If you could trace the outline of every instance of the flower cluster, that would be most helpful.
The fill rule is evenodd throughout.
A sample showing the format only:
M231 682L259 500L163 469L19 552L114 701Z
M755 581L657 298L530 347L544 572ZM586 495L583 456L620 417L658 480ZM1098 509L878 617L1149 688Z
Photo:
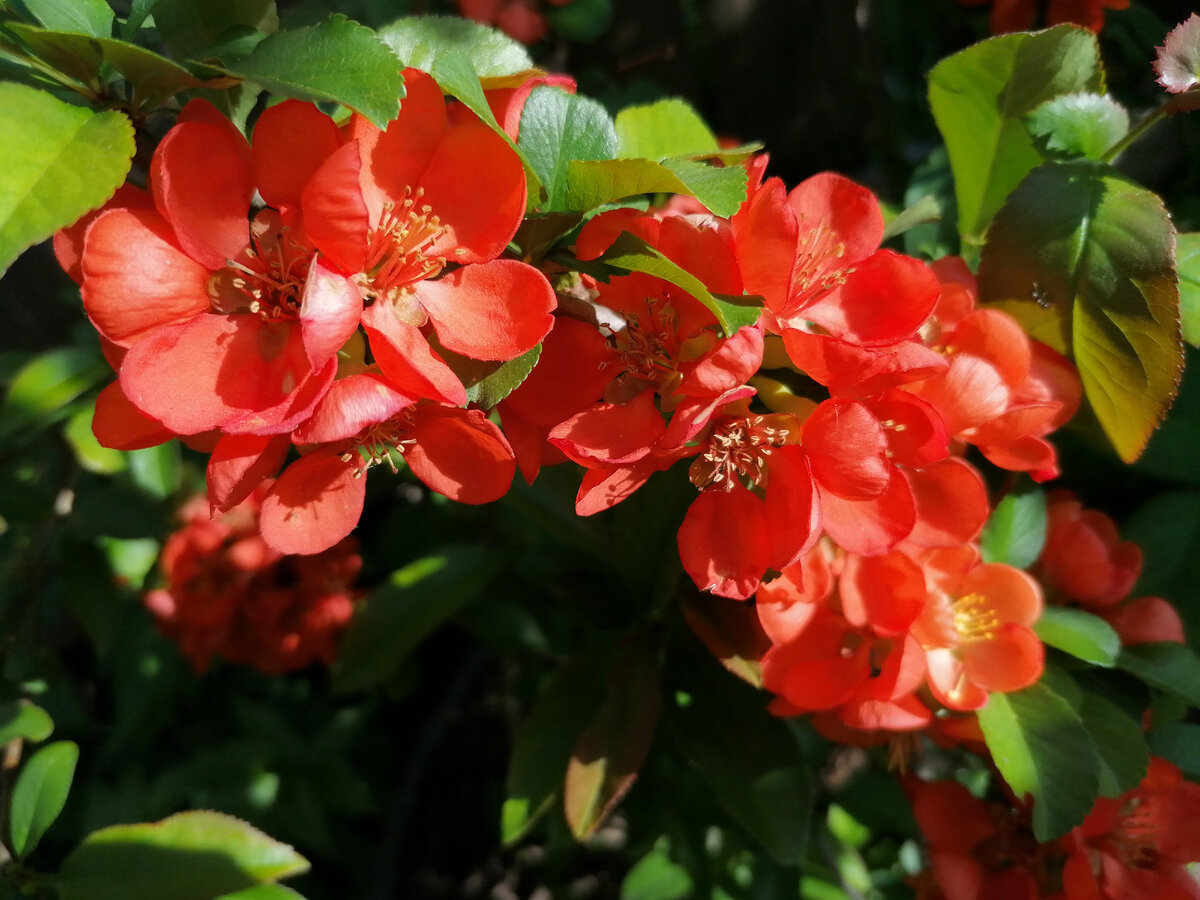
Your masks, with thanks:
M1038 843L1031 830L1028 805L976 799L961 783L910 781L908 786L918 824L925 837L931 866L919 885L918 897L928 900L986 900L990 898L1059 898L1063 900L1133 900L1140 897L1161 900L1193 900L1200 897L1200 884L1188 873L1187 864L1200 860L1200 833L1192 826L1200 812L1200 785L1184 780L1176 765L1155 756L1139 786L1117 798L1100 798L1082 824L1057 841Z
M182 527L169 536L162 552L161 567L165 585L148 593L144 601L164 634L176 641L197 672L205 672L214 657L252 666L271 674L298 669L317 661L329 665L336 655L336 640L349 621L361 593L353 586L362 564L354 538L348 538L319 554L310 556L283 555L266 544L259 533L258 516L269 485L264 484L234 508L214 518L203 495L194 497L180 508Z
M1099 33L1104 26L1105 9L1128 9L1130 0L1050 0L1044 16L1046 27L1067 23L1077 24ZM1038 4L1033 0L994 0L990 18L990 29L993 34L998 34L1030 30L1036 26L1038 17ZM989 0L957 0L962 6L973 6L981 5Z

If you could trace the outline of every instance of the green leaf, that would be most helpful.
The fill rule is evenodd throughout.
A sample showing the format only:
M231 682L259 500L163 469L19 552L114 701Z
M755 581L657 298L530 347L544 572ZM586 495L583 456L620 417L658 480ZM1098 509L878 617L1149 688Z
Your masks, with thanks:
M499 30L461 18L444 16L403 17L379 29L379 36L396 54L404 65L432 73L440 56L450 52L465 54L480 78L496 78L533 69L533 62L523 46Z
M78 745L69 741L59 741L42 747L24 764L13 788L9 824L13 852L19 860L34 850L45 832L55 821L65 805L70 789L79 755Z
M1149 751L1140 724L1115 704L1094 694L1086 693L1079 712L1085 726L1090 733L1101 764L1098 773L1100 792L1103 797L1116 798L1137 786L1145 776L1149 762Z
M942 218L942 208L936 197L931 194L923 194L893 217L886 224L882 239L883 244L917 227L937 224Z
M1033 795L1033 830L1039 841L1045 842L1063 835L1082 822L1099 794L1097 774L1100 764L1091 738L1081 719L1062 698L1043 685L1038 684L1018 692L1008 694L992 693L988 702L978 713L979 722L996 765L1017 798Z
M1025 117L1026 125L1040 148L1053 155L1061 154L1070 157L1084 157L1095 160L1101 159L1129 130L1129 116L1126 108L1110 97L1098 94L1081 92L1061 95L1041 104Z
M158 0L153 5L154 22L167 46L176 57L183 59L203 59L208 49L221 42L231 33L247 28L270 33L276 30L278 23L274 0Z
M41 23L45 28L58 31L74 32L95 37L111 37L114 18L113 9L103 0L35 0L23 0L25 6Z
M0 170L5 174L0 186L0 273L6 270L19 253L104 203L124 180L134 152L133 127L122 113L110 111L97 113L62 102L45 92L12 83L0 83L0 132L6 136L0 144Z
M1174 231L1160 199L1104 164L1080 160L1066 163L1049 163L1033 171L1011 196L991 226L979 269L980 297L1015 316L1032 336L1075 359L1088 401L1117 452L1127 462L1137 459L1174 398L1184 365L1173 257Z
M752 325L759 319L762 307L761 297L731 297L711 294L701 281L689 272L677 265L656 249L635 235L626 232L621 234L601 258L603 263L631 272L638 272L666 280L693 296L714 314L726 335L730 336L740 328Z
M133 483L154 497L164 499L175 493L181 488L183 475L180 445L176 440L152 447L131 451L126 454L130 476Z
M1064 25L1034 34L1010 34L988 39L939 62L929 74L929 98L936 123L947 145L956 186L960 231L966 243L980 244L988 225L1010 192L1041 160L1021 118L1045 101L1064 93L1103 90L1103 80L1096 37L1084 29Z
M61 900L206 900L307 871L310 864L291 847L273 839L239 819L211 811L182 812L155 823L111 826L89 834L68 856L53 883Z
M1194 779L1200 777L1200 724L1181 722L1173 722L1152 728L1149 736L1150 750L1156 756L1164 757L1178 766L1185 774Z
M121 29L121 36L128 41L133 38L141 28L153 9L160 0L131 0L129 13Z
M689 704L672 706L669 719L682 754L701 774L726 812L758 841L777 862L794 865L804 858L814 797L814 780L800 748L785 723L767 713L765 696L706 662L693 670Z
M576 42L591 42L607 31L613 20L612 0L572 0L568 4L545 7L544 14L553 32L569 41Z
M356 110L381 128L397 116L403 91L402 67L392 50L371 30L336 13L323 23L271 35L258 44L246 58L218 69L232 75L249 80L276 94L308 101L334 101Z
M1176 264L1178 272L1183 339L1193 346L1200 347L1200 233L1177 234L1176 257Z
M660 160L670 157L698 154L719 149L717 139L698 113L684 100L677 98L668 98L650 104L627 107L617 114L614 125L618 140L618 158Z
M696 161L676 159L660 162L644 159L622 159L597 161L571 161L568 168L566 194L562 204L565 209L585 211L607 203L644 194L670 193L694 196L717 215L729 216L736 212L746 197L747 173L741 166L719 167Z
M1161 642L1136 645L1122 649L1117 661L1118 667L1132 674L1147 684L1182 698L1194 707L1200 708L1200 660L1195 651L1184 645L1171 642Z
M476 599L501 568L501 559L494 553L478 544L449 545L435 554L421 558L392 573L385 583L373 591L357 611L343 637L333 670L334 688L340 691L358 690L379 683L392 675L407 656L421 641L468 603Z
M628 646L609 673L607 694L597 713L580 736L568 764L564 786L564 810L572 833L580 840L590 837L606 820L632 786L647 755L661 713L661 699L656 648L644 640Z
M533 369L541 353L541 343L521 356L505 362L483 361L461 356L440 348L438 352L466 387L468 401L489 410L506 397L520 385Z
M687 869L672 860L666 847L660 846L666 842L660 839L659 844L634 864L621 883L620 900L678 900L694 896L693 883Z
M603 106L591 99L567 93L559 88L539 86L530 93L522 112L518 144L541 182L545 195L539 204L542 211L564 211L572 208L568 203L568 173L574 161L611 159L616 151L617 139L613 124Z
M593 648L577 654L570 663L552 674L542 689L532 709L516 730L506 781L506 798L501 809L501 839L507 846L521 839L551 807L561 791L568 762L579 736L594 716L604 699L606 684L598 674L609 669L614 651L613 646L605 640Z
M1035 632L1042 641L1076 657L1103 667L1111 667L1116 664L1117 657L1121 649L1120 637L1108 623L1097 616L1079 609L1052 606L1045 609L1034 627Z
M110 375L111 371L97 347L74 346L50 350L38 356L21 368L13 380L0 411L0 437L8 437L21 433L35 432L61 415L69 403Z
M81 409L70 418L64 427L63 432L64 437L71 446L77 462L85 470L102 474L112 474L126 469L126 458L122 452L101 446L92 431L92 424L95 408L93 404Z
M906 207L914 207L930 196L939 208L939 218L936 223L918 224L903 232L903 249L906 254L934 259L958 253L959 239L957 228L957 205L954 194L954 183L945 146L939 144L914 171L904 194L903 201Z
M228 894L223 895L215 900L305 900L301 895L287 887L277 884L263 884Z
M980 547L984 563L1004 563L1020 569L1029 568L1041 554L1045 540L1047 523L1045 496L1041 490L1027 486L1024 490L1010 492L996 506L984 527L980 540Z
M48 738L53 731L53 723L49 715L41 708L26 700L18 700L0 704L0 746L8 744L12 740L19 738L33 742L40 742Z

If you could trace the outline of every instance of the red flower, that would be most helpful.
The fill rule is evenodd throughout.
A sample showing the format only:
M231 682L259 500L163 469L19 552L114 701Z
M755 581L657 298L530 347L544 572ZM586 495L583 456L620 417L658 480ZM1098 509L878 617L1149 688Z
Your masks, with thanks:
M1071 599L1096 609L1110 609L1129 593L1141 572L1142 554L1136 543L1120 541L1116 525L1111 518L1099 511L1087 509L1067 491L1056 491L1049 496L1047 534L1039 564L1040 573L1049 586Z
M145 601L163 633L175 640L198 673L206 670L214 657L253 666L272 674L295 669L317 661L328 664L335 658L337 637L348 622L361 593L352 586L362 564L354 541L347 539L314 557L287 556L269 547L258 534L258 513L269 482L236 508L211 519L206 498L196 496L180 510L185 525L167 538L160 563L167 585L148 593Z
M1104 9L1125 9L1129 7L1129 0L1050 0L1046 16L1046 27L1066 23L1075 23L1098 33L1102 29L1104 20ZM993 34L1032 30L1036 23L1036 0L995 0L990 19L990 28ZM983 4L988 0L957 0L961 5L974 6Z
M1200 885L1186 867L1189 863L1200 861L1200 832L1195 827L1200 818L1200 785L1184 780L1176 766L1160 758L1152 758L1145 778L1136 788L1117 799L1100 798L1086 820L1065 839L1069 854L1062 878L1066 900L1195 900L1200 897Z

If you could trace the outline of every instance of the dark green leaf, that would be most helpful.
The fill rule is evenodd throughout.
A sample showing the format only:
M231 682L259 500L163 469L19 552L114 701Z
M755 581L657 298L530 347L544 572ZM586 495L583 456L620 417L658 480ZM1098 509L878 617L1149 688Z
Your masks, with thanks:
M814 780L798 745L783 722L766 712L766 697L714 666L703 666L693 671L694 686L689 686L690 702L670 708L670 721L683 754L707 782L722 807L780 863L791 865L804 859L814 795Z
M1011 34L988 39L941 61L929 74L929 97L934 117L946 143L955 180L959 214L959 228L965 242L979 245L988 225L1008 195L1041 160L1021 118L1049 98L1065 93L1102 90L1103 80L1096 39L1090 32L1073 26L1060 26L1034 34Z
M577 654L571 663L553 674L544 686L528 716L517 728L506 781L507 798L501 810L501 838L506 845L521 839L560 795L571 754L580 734L593 718L605 695L605 682L599 673L609 670L613 647L606 642L594 649Z
M13 23L8 26L9 31L19 37L30 53L70 79L85 85L98 86L99 73L103 62L103 53L98 42L87 35L71 32L55 31L19 23Z
M121 36L126 40L131 40L142 27L145 21L149 16L159 0L131 0L129 14L121 28Z
M1108 96L1083 92L1061 95L1043 103L1027 114L1025 121L1038 146L1051 154L1100 160L1129 130L1129 116L1125 107Z
M1200 708L1200 660L1195 651L1184 645L1171 642L1161 642L1136 645L1122 649L1117 661L1118 666L1151 686L1180 697L1195 707Z
M532 60L523 46L500 31L462 18L443 16L404 17L379 29L379 37L393 49L404 65L433 73L438 58L449 51L466 54L480 78L496 78L521 72L533 68Z
M484 409L492 408L520 385L530 373L540 356L541 348L539 344L521 356L505 362L483 361L461 356L442 349L438 352L466 387L468 400Z
M1120 639L1115 630L1103 619L1079 609L1052 606L1046 608L1034 628L1038 636L1047 644L1093 664L1105 667L1113 667L1121 648Z
M1200 777L1200 724L1181 722L1172 722L1153 728L1149 735L1150 749L1154 755L1164 757L1178 766L1185 774L1194 779Z
M38 0L23 0L25 6L41 23L45 28L57 31L74 32L95 37L111 37L114 15L110 6L103 0Z
M634 783L651 744L661 711L661 692L655 646L639 641L626 648L609 674L606 696L598 711L580 736L568 764L564 786L564 810L572 833L580 840L590 837L606 820Z
M932 197L941 212L937 223L916 225L903 232L903 251L909 255L934 259L958 253L959 243L957 227L957 205L954 193L954 184L946 148L940 144L914 171L905 192L903 200L906 207L912 207L922 202L925 197Z
M694 196L717 215L729 216L736 212L746 197L747 172L740 166L718 167L691 160L676 159L660 162L644 159L622 159L597 161L572 161L568 168L566 194L562 206L567 209L585 211L607 203L644 194L673 193Z
M69 854L53 884L62 900L207 900L306 871L309 863L293 849L233 817L210 811L195 811L176 814L156 823L111 826L92 833Z
M1177 234L1176 259L1179 281L1179 290L1183 338L1193 346L1200 346L1200 233Z
M124 179L134 152L133 129L128 117L113 111L97 113L62 102L47 93L21 85L3 82L0 86L0 132L6 137L0 144L0 169L5 175L0 187L0 273L6 270L19 253L107 201Z
M569 3L555 6L550 6L545 9L545 16L551 28L556 34L569 41L578 42L591 42L608 30L613 18L612 0L573 0Z
M1200 493L1193 491L1174 491L1157 495L1135 512L1122 527L1123 536L1141 546L1143 553L1142 573L1133 591L1135 595L1175 596L1182 591L1190 591L1200 574L1200 506Z
M717 140L705 122L687 102L678 98L667 98L651 104L627 107L617 114L614 125L618 140L618 158L660 160L670 157L698 154L718 150Z
M272 35L259 43L248 57L218 69L232 75L249 80L276 94L311 101L335 101L356 110L381 128L398 114L403 88L402 67L392 50L370 29L336 13L323 23Z
M35 849L44 833L55 821L65 805L70 789L79 755L78 745L69 741L59 741L42 747L24 764L13 788L9 824L13 852L17 858L23 858Z
M1184 361L1173 259L1174 231L1161 200L1104 164L1081 160L1068 163L1049 163L1035 170L1009 198L991 226L981 262L979 275L980 297L1014 315L1032 336L1073 357L1091 407L1120 456L1128 462L1137 458L1175 396Z
M925 225L933 225L942 220L942 210L937 198L930 194L924 194L917 198L912 204L908 205L890 220L886 225L882 239L884 243L913 229Z
M175 440L149 448L130 451L126 454L130 476L133 483L156 498L165 499L179 490L182 483L182 460L180 446Z
M686 868L673 861L665 847L658 846L636 862L623 879L620 891L620 900L677 900L694 896L692 880Z
M1006 495L995 507L984 528L980 538L980 550L986 563L1003 563L1022 569L1029 568L1041 554L1046 534L1046 506L1044 492L1035 488L1027 488Z
M616 151L617 139L613 124L604 108L597 102L580 96L568 94L563 89L541 86L531 92L523 109L518 144L541 182L546 196L538 204L543 211L560 211L572 209L568 202L569 170L574 161L611 159Z
M392 573L387 582L373 591L356 613L342 640L338 658L333 668L334 686L340 692L365 688L387 679L418 644L465 605L478 597L502 565L496 554L482 546L465 544L447 546L436 554L419 559Z
M1018 799L1030 794L1033 799L1033 828L1038 840L1044 842L1063 835L1082 822L1099 794L1097 774L1100 764L1091 738L1081 719L1062 698L1040 684L1010 694L992 693L988 702L978 713L979 722L996 765Z
M677 265L639 237L626 232L621 234L601 259L605 264L632 272L639 272L668 281L685 291L713 312L726 335L730 336L740 328L754 324L760 316L762 305L759 298L749 297L735 298L712 295L698 278Z
M153 6L154 21L167 46L175 56L184 59L203 59L209 48L221 42L229 32L245 27L268 33L274 32L278 26L274 0L158 0Z
M53 730L53 723L49 715L41 708L26 700L18 700L0 704L0 747L17 738L39 743L49 737Z
M13 379L0 411L0 437L35 431L51 422L63 412L68 404L93 387L110 374L111 370L96 347L65 347L43 353L24 366Z
M1137 786L1145 775L1149 762L1149 751L1139 723L1110 701L1091 693L1087 693L1079 710L1083 723L1091 735L1101 764L1098 774L1101 796L1116 798Z

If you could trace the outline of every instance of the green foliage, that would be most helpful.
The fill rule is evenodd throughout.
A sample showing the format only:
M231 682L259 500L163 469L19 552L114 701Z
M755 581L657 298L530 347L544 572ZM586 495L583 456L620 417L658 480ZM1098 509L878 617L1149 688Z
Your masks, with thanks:
M537 201L536 207L546 212L572 210L574 206L569 201L569 173L572 166L579 161L612 159L617 149L617 137L613 123L602 106L594 100L570 94L559 88L540 86L531 92L523 109L518 144L536 173L545 195Z
M1110 97L1092 93L1072 93L1058 96L1041 104L1026 116L1026 124L1039 147L1048 155L1087 158L1099 161L1129 131L1129 117L1126 109Z
M1177 234L1176 261L1178 274L1183 339L1192 346L1200 346L1200 233Z
M170 51L181 59L203 59L208 56L209 49L223 43L231 33L243 33L246 29L269 33L275 31L278 24L274 0L156 0L152 6L155 25ZM143 15L151 11L148 6L137 11Z
M618 158L662 160L668 157L695 155L717 150L718 144L716 138L703 120L689 104L679 98L669 98L652 104L627 107L618 113L614 122L618 141Z
M1033 830L1039 841L1047 841L1064 834L1082 822L1099 794L1098 771L1099 761L1087 728L1068 702L1041 683L1010 694L992 693L987 705L978 712L979 722L996 765L1017 798L1031 796L1033 800Z
M679 900L693 895L693 882L686 868L673 861L665 848L656 847L633 866L622 881L620 895L621 900Z
M13 853L21 859L35 849L41 838L63 810L69 793L79 755L79 747L71 741L59 741L42 747L25 763L13 788L9 824Z
M717 215L729 216L736 212L746 198L747 178L745 170L740 167L718 167L687 159L667 159L660 162L646 159L617 159L597 161L571 161L567 175L567 193L563 202L566 209L585 210L611 202L643 194L674 193L695 197Z
M595 40L610 27L614 14L612 0L571 0L573 2L559 6L551 6L546 11L546 18L552 30L565 39L578 42L587 42Z
M117 112L94 113L62 102L47 93L20 85L0 82L0 130L6 137L0 149L0 169L5 177L0 182L0 272L4 272L20 252L105 202L123 181L134 152L133 131L128 118Z
M520 385L534 368L541 353L540 344L515 359L503 362L483 361L466 358L443 349L438 352L463 383L467 390L468 401L484 409L490 409L506 397Z
M1122 649L1117 661L1119 667L1134 675L1149 685L1179 697L1195 707L1200 708L1200 656L1187 646L1170 642L1161 642L1136 645Z
M178 900L211 900L262 883L271 882L308 870L308 862L289 846L274 840L237 818L208 811L182 812L155 823L111 826L92 833L68 855L53 883L62 900L162 900L165 896Z
M1182 372L1183 357L1173 259L1174 229L1160 199L1103 164L1083 161L1040 166L1010 196L990 229L979 270L980 298L1012 314L1032 336L1075 359L1087 399L1114 448L1124 461L1137 459L1174 398Z
M114 19L113 11L104 0L73 0L69 3L65 3L60 0L24 0L25 7L48 29L82 33L90 36L107 38L111 36Z
M986 524L980 537L980 546L984 563L1004 563L1024 570L1032 565L1041 554L1045 542L1047 521L1045 495L1040 489L1028 487L1009 493L996 505Z
M47 713L40 707L26 700L19 700L0 704L0 745L5 745L16 739L22 739L34 742L40 742L48 738L53 731L53 722Z
M1012 34L991 38L942 60L929 74L929 99L937 125L946 143L955 180L960 232L965 243L979 245L989 224L1008 195L1041 160L1022 118L1044 102L1061 94L1104 89L1095 35L1074 26L1060 26L1035 34Z
M1095 665L1109 667L1115 665L1121 646L1120 638L1112 627L1101 618L1085 611L1066 607L1051 606L1045 609L1034 630L1045 643Z
M0 437L8 438L44 427L68 412L68 405L112 373L97 347L64 347L41 354L22 367L12 380L0 411Z
M1093 693L1086 693L1079 711L1083 722L1091 736L1101 765L1098 771L1099 789L1102 796L1114 798L1136 787L1144 777L1148 766L1150 753L1140 724L1113 703Z
M497 78L531 69L534 63L523 46L500 31L465 19L439 16L419 16L399 19L379 29L379 38L393 50L405 66L433 73L441 56L448 53L461 53L467 57L480 78Z
M402 68L393 51L371 29L336 14L319 24L272 35L262 40L246 58L217 67L228 74L251 81L282 96L312 101L333 101L354 109L381 128L398 114L403 91Z
M335 689L343 691L357 690L381 683L390 677L413 649L436 628L449 619L463 606L477 599L500 567L500 561L492 552L481 546L465 544L444 547L438 552L415 561L392 573L388 580L371 594L357 612L342 641L341 652L333 670Z

